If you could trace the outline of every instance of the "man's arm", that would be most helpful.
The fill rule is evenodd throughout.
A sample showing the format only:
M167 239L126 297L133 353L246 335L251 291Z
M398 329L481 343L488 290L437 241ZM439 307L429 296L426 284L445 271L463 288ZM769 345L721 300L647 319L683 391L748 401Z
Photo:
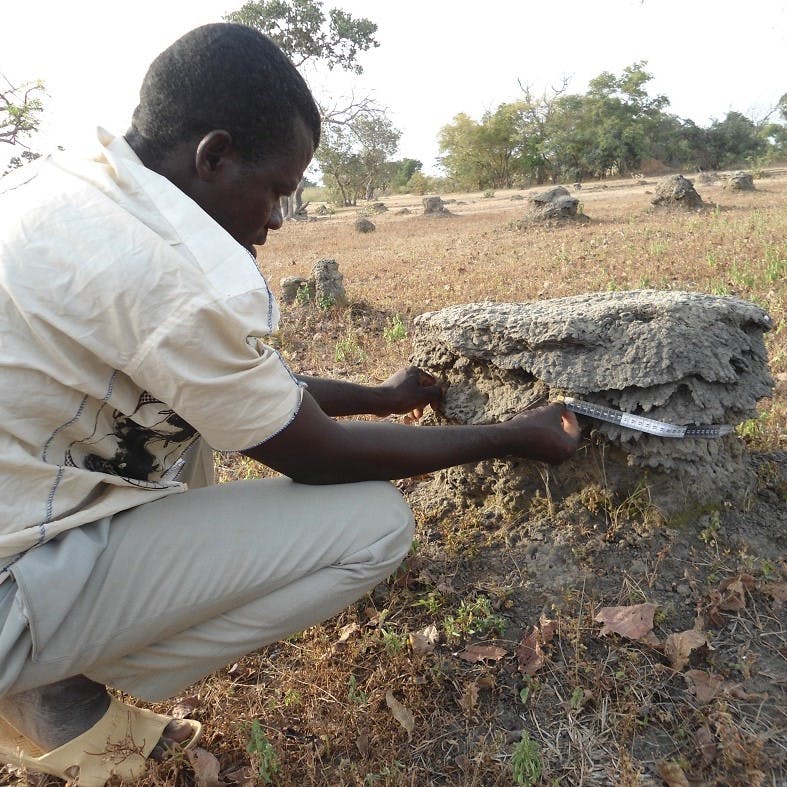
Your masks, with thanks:
M300 483L322 484L394 479L412 476L455 465L498 457L515 456L554 463L561 462L573 455L579 442L580 430L575 416L561 405L554 404L523 413L508 421L490 425L417 427L385 422L353 421L337 421L328 416L306 390L301 407L291 424L274 437L244 453Z
M427 404L435 405L442 399L442 388L432 376L415 367L408 367L398 371L378 386L366 386L350 382L300 375L295 375L299 381L306 383L310 394L325 413L332 417L367 414L383 417L395 413L400 414L414 411L421 412Z

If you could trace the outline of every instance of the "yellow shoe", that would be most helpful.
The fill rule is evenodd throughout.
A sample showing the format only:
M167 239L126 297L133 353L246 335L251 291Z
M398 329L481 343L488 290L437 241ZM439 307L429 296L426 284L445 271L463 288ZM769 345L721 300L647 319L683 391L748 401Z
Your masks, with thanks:
M160 740L162 732L173 718L122 703L112 697L108 711L94 726L67 743L49 752L42 752L39 747L0 718L0 761L56 776L65 780L78 780L79 787L103 787L110 777L115 776L125 779L137 778L146 770L148 756ZM185 720L193 726L193 734L187 742L179 745L182 750L193 749L200 737L202 724L193 720Z

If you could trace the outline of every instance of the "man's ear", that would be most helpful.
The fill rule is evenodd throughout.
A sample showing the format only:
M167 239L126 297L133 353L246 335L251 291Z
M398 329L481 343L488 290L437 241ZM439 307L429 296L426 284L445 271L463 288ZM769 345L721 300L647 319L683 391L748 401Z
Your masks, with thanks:
M227 160L234 157L236 153L231 136L226 130L212 130L199 141L195 153L195 166L198 177L202 180L211 181L221 174L223 167Z

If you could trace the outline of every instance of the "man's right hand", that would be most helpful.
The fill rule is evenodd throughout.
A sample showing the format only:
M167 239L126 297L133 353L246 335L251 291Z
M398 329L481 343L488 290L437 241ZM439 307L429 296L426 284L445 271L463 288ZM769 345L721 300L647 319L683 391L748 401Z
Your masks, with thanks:
M511 454L551 464L559 464L572 457L578 447L581 435L581 431L575 414L558 403L552 403L535 409L524 411L502 425L510 427Z

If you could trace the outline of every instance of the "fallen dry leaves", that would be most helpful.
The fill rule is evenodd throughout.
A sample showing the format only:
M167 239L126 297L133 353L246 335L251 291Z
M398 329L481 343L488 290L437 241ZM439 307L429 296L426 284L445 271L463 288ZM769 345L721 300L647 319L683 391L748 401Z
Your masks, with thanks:
M721 694L724 682L722 678L711 674L702 670L694 669L686 672L684 676L690 691L696 696L698 704L703 705L707 704Z
M436 646L439 641L439 633L435 624L430 624L420 631L416 632L411 632L408 637L411 648L414 654L419 655L428 655L434 652Z
M196 748L186 753L194 772L196 787L222 787L225 783L219 778L220 766L219 760L212 754L206 750L201 748Z
M761 692L749 692L739 684L726 682L719 676L697 669L687 671L684 675L689 689L696 697L699 704L704 705L709 703L718 696L723 695L733 699L745 701L767 700L769 695Z
M548 619L542 615L538 626L533 626L532 630L521 639L516 651L518 670L524 675L533 676L544 665L545 661L543 646L549 643L554 638L556 631L556 622Z
M415 725L414 717L411 711L394 697L393 692L389 691L385 695L386 703L395 719L405 730L408 736L408 740L411 740Z
M662 761L657 764L657 770L659 775L664 781L668 787L690 787L690 784L681 766L677 763L673 761Z
M699 611L707 620L710 624L719 627L725 625L727 619L723 612L735 612L745 609L747 593L755 587L756 583L754 577L749 574L739 574L721 582L718 588L710 591Z
M475 681L471 681L466 685L464 690L457 701L459 705L466 714L472 714L478 704L479 686Z
M643 642L650 645L657 645L661 643L653 632L653 618L658 605L649 603L634 605L610 607L602 607L594 618L596 622L602 623L603 627L600 633L603 636L611 633L615 633L628 639Z
M472 663L489 661L496 662L508 655L508 651L504 648L497 646L488 646L476 644L470 644L462 651L458 653L458 657L464 660Z
M666 657L670 660L672 667L676 670L681 671L689 662L690 657L693 651L708 646L707 636L705 633L695 629L685 631L668 635L664 642L664 652Z

